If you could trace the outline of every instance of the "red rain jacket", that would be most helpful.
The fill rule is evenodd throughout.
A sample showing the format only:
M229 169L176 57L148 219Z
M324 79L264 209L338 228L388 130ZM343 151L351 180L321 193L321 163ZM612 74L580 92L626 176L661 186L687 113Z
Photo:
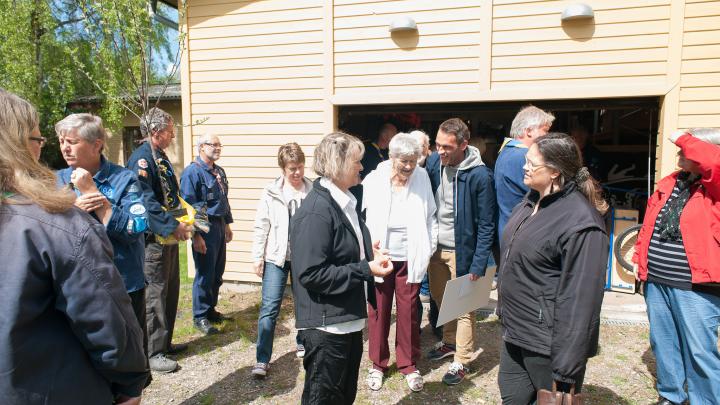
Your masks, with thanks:
M683 152L686 158L695 162L701 167L702 179L691 188L691 195L682 212L680 220L680 228L692 277L692 283L720 283L720 147L700 140L688 134L683 134L676 142ZM649 200L642 228L637 239L633 261L639 264L638 272L641 280L647 280L648 249L658 214L665 204L672 192L679 172L676 172L660 180L655 191Z

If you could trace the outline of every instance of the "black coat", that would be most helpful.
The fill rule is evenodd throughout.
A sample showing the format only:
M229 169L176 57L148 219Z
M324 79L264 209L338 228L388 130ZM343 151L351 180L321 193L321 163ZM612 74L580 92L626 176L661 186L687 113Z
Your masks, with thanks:
M531 216L538 194L533 191L515 208L504 231L501 243L498 314L503 324L503 340L536 353L550 356L555 380L571 383L585 365L588 358L597 354L600 314L608 260L609 244L601 216L571 181L565 189L541 200L538 212Z
M367 300L374 306L375 300L373 278L367 261L372 259L372 245L369 232L361 218L360 225L363 235L366 258L361 258L358 240L352 225L327 189L322 187L318 178L301 206L291 220L290 231L290 244L292 248L292 283L295 302L296 328L311 328L367 318L365 282L367 285Z
M111 404L116 395L139 396L150 375L143 347L143 332L133 312L130 299L112 259L112 248L104 226L76 207L62 214L49 214L33 204L0 204L0 256L3 262L0 268L0 404Z

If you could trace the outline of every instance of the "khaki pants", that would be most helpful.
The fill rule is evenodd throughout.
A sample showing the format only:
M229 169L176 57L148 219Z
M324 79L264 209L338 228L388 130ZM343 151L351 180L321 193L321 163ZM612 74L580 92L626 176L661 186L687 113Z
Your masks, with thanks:
M474 313L470 313L462 315L458 318L443 325L443 343L456 345L456 352L454 356L454 361L467 365L471 360L474 353L474 343L473 339L474 329ZM438 249L431 259L429 265L428 272L431 295L439 307L441 307L445 286L448 281L457 277L456 272L456 263L454 251Z

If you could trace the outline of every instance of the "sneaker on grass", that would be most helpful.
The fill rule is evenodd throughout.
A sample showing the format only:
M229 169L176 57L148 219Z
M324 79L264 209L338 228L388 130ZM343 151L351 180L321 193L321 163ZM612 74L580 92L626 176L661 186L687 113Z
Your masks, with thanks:
M431 351L427 355L428 359L433 360L440 360L455 354L456 349L455 345L450 345L443 342L438 342Z
M465 375L469 372L469 369L458 362L453 362L449 367L448 371L443 377L443 382L448 385L456 385L460 383L464 379Z
M305 349L303 345L301 344L297 344L296 349L296 357L299 358L303 358L305 354Z
M260 362L259 362L257 363L256 363L251 372L252 375L257 378L265 378L267 374L267 372L269 368L269 364Z

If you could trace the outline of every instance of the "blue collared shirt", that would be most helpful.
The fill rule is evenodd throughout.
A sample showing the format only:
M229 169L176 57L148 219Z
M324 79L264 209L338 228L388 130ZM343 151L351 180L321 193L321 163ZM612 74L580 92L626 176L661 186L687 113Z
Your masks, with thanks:
M113 260L122 277L127 291L132 293L145 287L144 270L144 234L148 225L146 208L143 202L143 191L137 178L133 172L110 162L102 155L100 168L93 178L98 189L108 200L112 207L112 213L109 221L105 228L108 236L112 244L114 253ZM69 183L73 168L67 168L57 171L57 183L61 188ZM76 194L80 195L79 191L75 190Z
M216 164L211 167L206 164L199 156L196 160L186 167L182 174L180 184L180 194L183 199L197 209L206 206L208 217L223 218L226 224L233 222L232 212L230 208L227 194L229 187L226 174L222 167Z

